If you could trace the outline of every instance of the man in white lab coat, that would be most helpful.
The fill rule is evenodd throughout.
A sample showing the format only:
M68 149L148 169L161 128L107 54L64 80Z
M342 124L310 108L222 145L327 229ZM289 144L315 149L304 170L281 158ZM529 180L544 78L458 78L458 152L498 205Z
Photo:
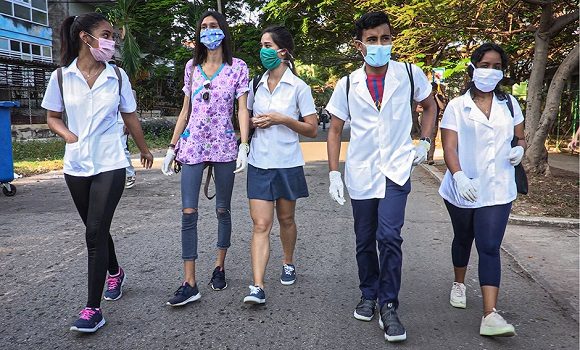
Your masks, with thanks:
M379 323L385 332L385 339L394 342L406 340L406 331L397 314L402 265L401 234L407 197L411 189L410 176L413 167L425 161L431 142L429 138L433 128L436 108L434 99L430 98L431 84L418 66L390 60L392 43L391 28L387 15L383 11L364 14L356 23L355 45L364 60L364 65L339 81L326 108L332 116L328 137L328 147L330 190L331 197L341 205L345 202L343 194L343 185L339 168L340 139L345 121L350 120L351 132L345 167L345 180L353 209L356 253L362 297L354 312L354 318L368 322L373 318L378 300L380 315ZM418 144L414 146L410 134L412 126L411 101L419 102L423 108L421 138ZM379 252L377 256L377 241Z

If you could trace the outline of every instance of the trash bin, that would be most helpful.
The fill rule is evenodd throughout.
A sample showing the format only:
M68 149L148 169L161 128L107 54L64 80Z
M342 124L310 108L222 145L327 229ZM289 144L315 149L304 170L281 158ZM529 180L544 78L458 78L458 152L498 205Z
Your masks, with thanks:
M2 187L2 192L7 196L14 196L16 193L16 187L10 183L14 178L14 171L12 149L11 129L10 108L20 106L19 102L4 101L0 101L0 187Z

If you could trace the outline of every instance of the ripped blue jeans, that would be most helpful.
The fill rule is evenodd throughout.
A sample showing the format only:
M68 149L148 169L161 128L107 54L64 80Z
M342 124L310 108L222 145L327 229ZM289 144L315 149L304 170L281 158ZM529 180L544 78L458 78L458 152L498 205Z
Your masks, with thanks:
M196 260L198 256L197 252L198 240L197 224L198 218L198 205L201 185L204 172L204 163L191 165L183 164L181 172L181 184L182 206L183 209L189 208L194 209L194 213L182 213L182 260ZM233 172L236 166L236 161L221 163L216 162L212 163L215 180L216 198L216 211L218 222L218 234L217 245L218 249L226 249L230 247L230 241L232 228L231 219L231 199L235 175Z

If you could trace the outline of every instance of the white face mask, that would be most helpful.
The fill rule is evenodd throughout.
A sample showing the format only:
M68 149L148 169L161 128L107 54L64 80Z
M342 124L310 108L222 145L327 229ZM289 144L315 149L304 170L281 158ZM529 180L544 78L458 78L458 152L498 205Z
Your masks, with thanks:
M483 92L489 92L494 90L497 85L503 78L503 71L497 69L487 68L476 68L471 62L470 65L474 68L472 81L473 81L477 89Z

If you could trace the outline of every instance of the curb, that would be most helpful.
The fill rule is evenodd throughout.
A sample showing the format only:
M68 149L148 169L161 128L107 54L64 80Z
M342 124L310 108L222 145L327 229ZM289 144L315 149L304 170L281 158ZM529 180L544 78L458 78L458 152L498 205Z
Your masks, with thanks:
M572 229L578 229L580 226L580 219L571 219L552 217L544 217L526 216L510 214L509 221L510 224L531 226L554 227ZM443 174L434 166L425 164L421 164L421 167L427 171L434 178L440 182L443 180ZM579 234L577 230L575 234Z

